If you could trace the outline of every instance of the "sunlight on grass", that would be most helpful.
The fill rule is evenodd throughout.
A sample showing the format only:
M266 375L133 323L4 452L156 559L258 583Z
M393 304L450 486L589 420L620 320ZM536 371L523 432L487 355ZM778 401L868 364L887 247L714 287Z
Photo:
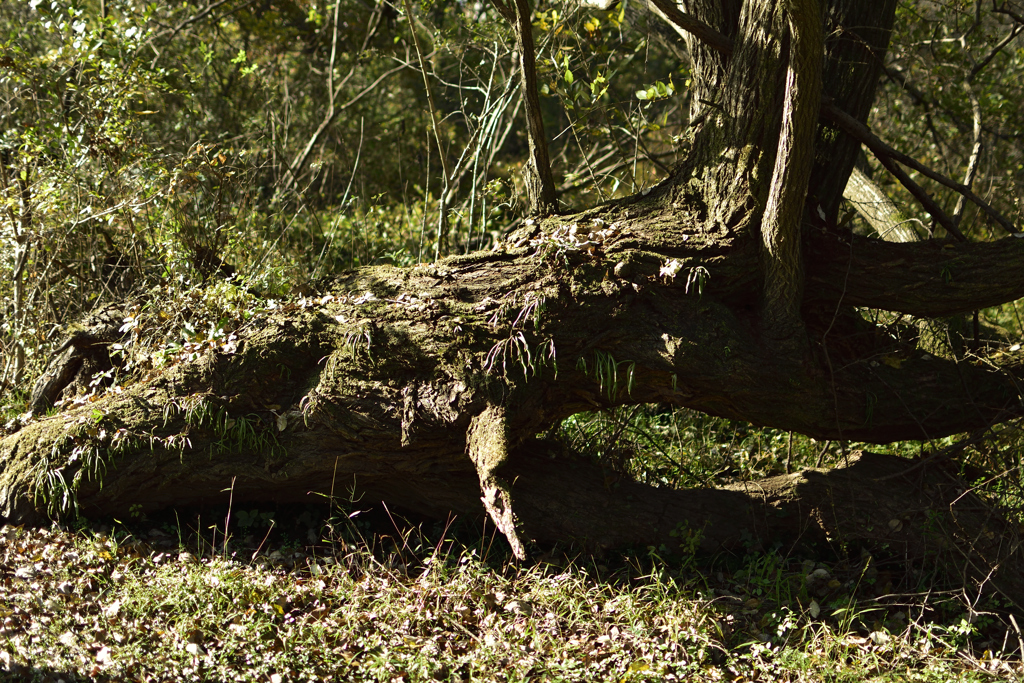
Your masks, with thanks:
M0 537L4 570L2 665L27 680L102 678L106 680L457 681L670 681L674 680L993 681L1021 675L1020 660L1000 652L1017 648L1009 628L1002 649L988 643L1005 624L993 614L949 615L959 607L946 596L901 596L902 603L853 595L867 574L863 567L783 558L774 553L754 554L703 575L660 560L654 552L580 564L552 552L531 566L517 567L479 556L492 546L486 538L469 547L444 535L432 539L415 528L385 542L361 542L351 528L310 546L292 542L258 550L252 562L224 556L201 542L190 552L170 533L154 528L144 542L122 530L110 535L49 529L29 530L7 526Z

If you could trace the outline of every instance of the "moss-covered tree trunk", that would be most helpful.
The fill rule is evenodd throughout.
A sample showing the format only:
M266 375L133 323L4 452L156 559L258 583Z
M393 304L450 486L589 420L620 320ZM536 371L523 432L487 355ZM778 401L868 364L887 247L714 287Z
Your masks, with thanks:
M908 557L947 551L972 581L992 581L1019 603L1024 602L1020 576L1007 567L1021 558L1013 529L986 514L939 470L869 454L834 472L809 472L728 490L669 491L623 482L609 486L593 464L550 450L535 437L572 413L631 403L665 403L825 438L883 441L933 438L980 428L1021 413L1021 354L1003 353L969 362L938 358L888 335L861 317L855 305L922 315L950 315L1024 297L1024 241L1012 238L989 244L888 243L854 237L831 220L858 145L830 128L799 123L818 77L802 50L814 45L816 2L693 3L735 48L728 54L697 48L698 90L718 98L707 111L688 160L652 192L571 215L529 222L496 250L405 269L372 267L340 276L318 296L251 319L235 340L98 401L35 420L0 442L0 514L16 522L70 511L116 514L208 501L245 500L307 501L314 495L379 498L425 513L490 513L521 555L532 540L579 538L596 545L679 544L681 528L698 535L706 549L731 548L750 538L788 542L817 538L905 546ZM857 49L883 55L894 6L836 0L820 11L826 25L822 91L864 120L878 70ZM773 254L776 236L790 249ZM805 172L811 159L821 172Z

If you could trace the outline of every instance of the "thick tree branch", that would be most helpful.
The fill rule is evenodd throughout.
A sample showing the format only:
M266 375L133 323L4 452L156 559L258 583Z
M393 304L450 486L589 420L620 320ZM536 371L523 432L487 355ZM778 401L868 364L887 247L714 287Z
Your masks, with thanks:
M871 226L882 240L897 242L915 242L920 239L910 223L918 219L908 219L894 202L865 173L855 166L852 171L844 191L844 198L852 204L855 209Z
M685 530L700 540L700 550L710 553L734 550L737 533L759 544L800 542L814 545L830 538L833 543L886 547L903 562L912 562L927 555L933 563L937 546L951 553L945 559L964 572L958 577L976 589L990 582L1019 608L1024 607L1024 577L1017 569L1024 556L1020 532L938 467L920 467L894 456L860 452L852 454L849 465L829 471L811 470L718 489L678 491L623 480L610 489L601 468L579 460L572 465L571 482L564 478L563 464L537 452L524 452L504 474L516 480L515 493L522 506L526 532L539 539L588 540L603 547L634 545L675 547L682 542L678 520L692 520Z
M898 461L862 468L885 479L837 489L829 475L813 472L726 491L658 492L627 481L611 492L598 471L569 457L515 450L562 418L581 410L633 403L668 403L819 436L877 440L938 437L980 427L1020 412L1020 360L1007 357L1002 367L913 355L877 362L905 349L884 338L823 340L820 334L801 364L769 362L749 306L728 307L711 285L699 296L664 270L671 261L709 264L720 277L729 271L696 238L667 246L659 227L700 229L693 211L636 216L634 206L601 208L601 224L619 224L574 250L563 243L560 257L544 259L544 237L535 246L454 258L415 268L370 267L341 276L327 295L308 304L252 317L231 348L217 347L99 399L29 424L0 442L0 513L17 522L66 511L76 502L86 514L120 514L138 504L144 508L219 501L226 483L236 479L235 500L308 500L309 494L344 486L357 495L392 501L426 514L481 511L480 497L509 538L580 539L605 547L658 539L689 523L712 551L737 547L744 535L761 539L870 538L870 528L893 529L885 500L907 509L899 473L911 465ZM950 546L962 550L975 577L1014 555L965 531L973 528L957 500L939 496ZM844 275L836 263L859 263L836 247L810 263L825 262L825 273ZM543 221L543 234L592 222L593 215ZM914 504L915 524L925 525L935 486L928 486ZM878 543L910 543L921 537L919 525L902 536L877 538ZM743 265L744 245L715 245L716 254L731 253ZM226 425L245 424L246 441L241 444ZM955 245L953 250L985 250L993 245ZM821 358L827 353L836 370L827 373ZM846 278L855 293L861 285L854 275Z
M1024 239L1010 237L991 242L957 243L934 241L900 244L850 235L845 237L811 234L808 238L808 294L824 300L840 300L849 305L876 308L925 317L946 317L1002 304L1024 297Z
M592 545L669 544L686 528L711 552L743 547L743 542L872 542L923 559L927 540L962 555L961 567L976 584L994 577L1013 599L1022 595L1018 534L926 461L912 465L898 459L862 455L834 473L808 472L715 491L675 491L607 481L594 465L535 441L535 436L577 412L629 404L664 403L821 437L877 441L933 438L978 429L1023 413L1024 354L1007 350L956 360L934 356L865 322L854 305L943 315L1019 297L1024 289L1024 242L891 244L802 225L812 154L838 147L810 141L841 140L844 158L833 180L846 180L853 140L818 126L821 56L838 63L836 80L862 78L845 102L862 121L876 78L852 66L854 51L823 52L819 0L787 0L791 40L784 96L779 96L786 16L774 0L745 3L720 109L708 117L706 144L693 166L705 174L660 186L657 192L595 207L576 216L541 219L496 249L407 268L371 267L342 273L316 297L252 313L227 341L174 357L158 371L123 376L120 390L66 402L57 414L31 419L0 441L0 513L17 522L81 510L98 515L221 500L228 481L236 500L300 500L340 488L430 514L489 512L522 557L527 538L584 540ZM539 121L527 0L492 0L517 29L528 108ZM801 348L765 345L765 319L770 334L782 339L800 324ZM723 9L731 0L706 0L708 21L727 27ZM870 46L883 44L891 12L887 11ZM530 203L543 207L545 181L538 179ZM857 17L846 6L827 19ZM726 213L711 205L718 197L732 203ZM801 297L801 265L812 287ZM891 167L902 162L876 144ZM714 54L706 75L723 65ZM538 173L547 167L532 150ZM530 139L543 147L543 129ZM138 343L122 350L143 355ZM811 257L801 263L801 242Z

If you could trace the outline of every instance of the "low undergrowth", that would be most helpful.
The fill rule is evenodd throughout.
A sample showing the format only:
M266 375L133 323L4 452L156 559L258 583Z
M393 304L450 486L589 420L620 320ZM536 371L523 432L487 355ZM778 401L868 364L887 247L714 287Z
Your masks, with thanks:
M653 548L615 556L574 555L571 548L552 548L528 565L511 564L501 539L463 522L425 529L394 520L386 511L339 513L324 521L308 511L237 509L225 542L224 519L206 528L198 516L71 529L4 527L0 532L0 669L19 680L38 681L466 681L991 681L1022 680L1020 622L994 604L981 604L937 589L926 572L860 557L855 559L794 557L777 550L751 552L744 557L662 558Z

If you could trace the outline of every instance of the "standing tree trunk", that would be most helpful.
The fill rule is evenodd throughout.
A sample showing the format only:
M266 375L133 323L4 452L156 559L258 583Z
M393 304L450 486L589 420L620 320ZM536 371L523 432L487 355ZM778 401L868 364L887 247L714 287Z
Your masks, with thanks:
M527 158L524 165L524 180L526 188L528 205L527 213L532 216L545 216L558 213L556 190L552 174L538 91L535 54L530 8L527 0L491 0L491 3L513 28L520 65L519 71L525 104L525 112L527 127Z

